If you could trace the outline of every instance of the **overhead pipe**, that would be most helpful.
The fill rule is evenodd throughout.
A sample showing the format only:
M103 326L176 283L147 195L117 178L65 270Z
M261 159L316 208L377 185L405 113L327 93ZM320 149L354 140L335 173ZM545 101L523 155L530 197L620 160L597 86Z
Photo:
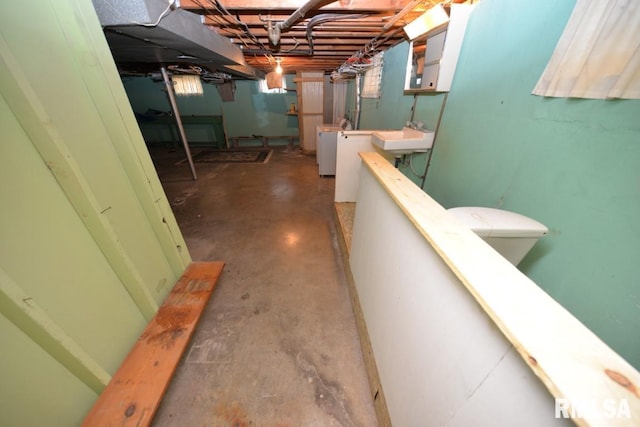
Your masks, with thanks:
M310 0L295 11L283 22L278 22L274 24L272 21L269 21L267 30L269 39L274 46L278 45L280 41L281 32L290 28L294 23L303 18L304 18L305 14L317 6L326 2L326 0Z
M173 85L166 69L163 65L161 71L163 77L170 103L182 143L184 147L191 172L193 180L197 180L197 177L194 164L188 143L177 105L173 88Z
M289 18L279 25L281 29L287 29L300 19L304 18L307 12L319 5L326 2L326 0L311 0L296 10Z
M306 37L308 41L309 45L310 55L313 55L314 49L313 38L312 31L314 26L328 22L332 22L340 20L351 19L356 19L368 16L367 14L351 14L347 15L335 14L323 14L312 17L309 21L306 30Z

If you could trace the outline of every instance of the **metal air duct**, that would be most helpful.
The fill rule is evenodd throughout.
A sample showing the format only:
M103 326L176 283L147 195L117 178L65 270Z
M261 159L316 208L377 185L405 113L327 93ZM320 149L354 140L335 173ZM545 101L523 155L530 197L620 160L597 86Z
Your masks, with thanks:
M258 79L263 78L263 73L247 65L244 59L243 51L226 38L219 35L209 29L203 24L201 16L178 8L179 4L176 0L169 2L165 0L92 0L115 60L118 64L173 64L184 63L195 64L212 71L221 71L241 78Z

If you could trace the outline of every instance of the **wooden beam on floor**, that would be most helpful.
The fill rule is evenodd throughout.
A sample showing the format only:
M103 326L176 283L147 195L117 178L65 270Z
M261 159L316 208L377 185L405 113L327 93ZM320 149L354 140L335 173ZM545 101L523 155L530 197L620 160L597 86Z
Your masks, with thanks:
M146 328L85 419L82 426L149 426L176 368L213 291L224 266L224 262L194 262L189 265Z
M370 391L379 427L392 427L391 421L374 354L357 290L350 266L349 258L355 211L355 202L335 202L334 209L339 247L355 320L367 375L369 382Z

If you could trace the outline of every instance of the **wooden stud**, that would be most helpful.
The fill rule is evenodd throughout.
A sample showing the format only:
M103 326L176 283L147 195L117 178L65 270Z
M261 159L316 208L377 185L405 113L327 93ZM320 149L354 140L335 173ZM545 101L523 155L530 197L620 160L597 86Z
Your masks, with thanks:
M135 266L120 242L116 233L108 219L104 216L92 190L69 149L48 115L38 96L34 91L5 40L0 35L0 74L4 77L0 81L0 88L7 102L43 160L49 168L85 226L100 248L127 291L146 319L151 319L158 306Z
M49 317L45 310L40 307L37 302L22 290L4 271L0 268L0 313L4 316L38 345L81 381L99 395L111 379L109 374Z

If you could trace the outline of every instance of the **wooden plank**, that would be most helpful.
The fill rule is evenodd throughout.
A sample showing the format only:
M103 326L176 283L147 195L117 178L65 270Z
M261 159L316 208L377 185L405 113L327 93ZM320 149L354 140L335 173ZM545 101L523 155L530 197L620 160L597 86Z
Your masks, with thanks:
M355 202L334 203L339 248L355 319L364 362L369 382L371 398L373 402L379 427L391 427L392 425L374 354L361 305L349 261L350 245L355 207Z
M213 291L224 266L224 262L194 262L189 265L154 317L148 325L83 422L82 426L149 426L175 370Z
M337 223L345 242L345 246L347 257L347 259L350 253L353 228L353 222L355 214L355 202L334 202L337 219Z
M618 426L637 425L637 417L640 412L640 373L537 285L494 251L487 250L484 242L470 230L463 227L441 206L403 175L379 154L361 152L362 162L425 239L439 255L514 347L531 370L544 384L552 396L566 401L568 412L579 409L579 403L592 402L595 406L607 402L624 403L632 418L623 416L604 420L598 411L590 411L573 420L580 426L596 426L603 425Z

